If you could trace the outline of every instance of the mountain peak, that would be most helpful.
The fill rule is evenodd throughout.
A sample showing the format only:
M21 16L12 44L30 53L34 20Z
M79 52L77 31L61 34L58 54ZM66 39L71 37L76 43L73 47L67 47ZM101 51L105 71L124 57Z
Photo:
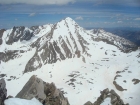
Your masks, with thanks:
M73 21L73 19L69 17L67 17L63 20L69 20Z
M77 24L72 18L68 17L67 17L63 20L66 21L68 23L72 23Z
M56 24L57 28L61 29L65 29L66 28L70 29L74 29L76 25L77 26L78 25L79 26L72 18L68 17L64 19L63 19L57 23ZM61 27L62 28L60 28L60 27ZM66 29L66 30L67 30L68 29Z

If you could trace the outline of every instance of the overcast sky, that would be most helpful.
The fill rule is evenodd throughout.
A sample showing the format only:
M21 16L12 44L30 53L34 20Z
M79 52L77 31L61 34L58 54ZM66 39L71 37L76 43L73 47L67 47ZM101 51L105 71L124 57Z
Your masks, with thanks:
M71 17L74 20L81 26L85 28L100 28L121 27L133 27L140 28L140 0L0 0L0 28L11 28L14 26L28 26L28 27L36 25L42 25L50 23L55 23L67 17Z

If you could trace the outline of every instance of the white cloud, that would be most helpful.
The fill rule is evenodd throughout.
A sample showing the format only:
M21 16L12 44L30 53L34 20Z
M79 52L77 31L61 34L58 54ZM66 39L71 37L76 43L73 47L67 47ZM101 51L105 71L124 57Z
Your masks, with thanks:
M36 13L32 13L28 15L31 16L29 17L35 16Z
M108 4L124 4L125 2L125 6L127 4L131 5L129 4L134 5L138 4L137 5L140 3L139 0L115 0L117 1L113 0L0 0L0 4L8 4L23 3L28 4L43 5L64 5L69 3L80 2L91 2L95 5L106 4L110 3Z
M122 21L118 21L117 23L122 23Z
M103 22L106 24L111 23L109 22Z
M29 4L42 5L62 5L70 3L74 3L76 1L74 0L0 0L0 4L11 4L22 3Z
M140 20L140 18L136 18L133 20Z
M75 18L77 19L75 20L83 20L83 17L79 16Z

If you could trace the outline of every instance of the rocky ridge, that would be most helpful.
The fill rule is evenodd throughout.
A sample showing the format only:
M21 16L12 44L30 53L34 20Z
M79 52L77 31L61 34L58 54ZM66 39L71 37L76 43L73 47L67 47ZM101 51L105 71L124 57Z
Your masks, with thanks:
M73 58L78 57L76 58L82 57L83 59L86 57L90 57L93 55L87 50L91 49L89 47L92 43L94 41L102 41L109 44L113 45L119 48L121 51L126 53L137 50L138 48L136 45L129 41L121 37L112 34L101 29L86 30L79 26L75 21L68 17L68 18L65 19L55 24L49 24L41 26L34 26L30 28L24 27L25 26L17 27L13 27L12 29L6 30L0 30L0 42L2 47L0 51L0 61L6 62L12 59L19 57L22 53L29 51L34 48L37 50L35 51L34 56L30 59L26 65L24 72L25 73L29 72L34 71L42 67L43 65L48 64L56 63L57 61L61 61L66 59Z
M128 104L124 104L123 100L122 100L118 94L113 90L108 91L110 90L107 88L108 89L103 89L105 90L101 91L101 94L94 103L92 103L89 101L84 104L85 105L101 105L104 101L106 98L111 98L111 102L110 100L111 105L130 105Z
M61 89L57 89L54 83L47 83L42 80L43 79L37 78L34 74L25 85L22 89L16 96L16 98L18 98L30 100L33 98L35 98L39 100L43 105L70 105L67 98L65 98L62 91L59 90ZM107 97L111 98L111 105L129 105L124 103L117 94L114 90L109 91L109 89L104 89L106 90L101 91L101 94L94 103L92 103L89 101L84 104L85 105L101 105ZM0 105L7 105L3 103L6 99L13 98L12 96L8 96L7 98L7 93L5 81L2 78L0 81Z
M36 98L42 103L44 104L42 105L49 105L47 104L54 105L69 105L67 98L65 98L62 92L58 89L56 87L54 83L47 83L42 80L39 78L37 78L34 74L25 85L21 91L15 96L18 98L27 99L29 100L35 97Z

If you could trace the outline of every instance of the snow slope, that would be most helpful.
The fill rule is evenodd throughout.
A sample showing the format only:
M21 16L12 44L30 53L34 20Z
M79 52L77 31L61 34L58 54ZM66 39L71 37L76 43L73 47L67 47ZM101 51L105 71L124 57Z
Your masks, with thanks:
M140 94L139 90L140 88L140 59L139 61L140 53L139 49L132 51L135 45L129 41L122 38L100 30L100 32L93 32L93 30L86 30L79 26L75 21L70 18L65 18L67 19L61 21L56 24L52 25L47 25L41 26L33 31L34 33L30 40L26 40L23 47L23 41L14 42L12 45L8 45L3 40L2 47L1 52L5 53L6 49L11 50L23 50L23 53L19 53L20 57L14 56L13 60L10 58L5 62L5 58L1 57L0 69L0 74L7 74L4 76L0 76L0 77L5 79L7 84L8 95L12 95L14 96L21 90L24 85L32 75L36 75L40 78L47 82L54 82L58 88L62 89L65 93L65 95L68 99L71 105L81 105L88 101L94 102L100 94L100 91L106 89L106 88L113 89L118 93L125 103L129 103L131 105L138 105L140 102L140 97L138 97ZM5 31L3 37L5 39L7 31ZM108 104L108 99L104 101ZM18 42L19 47L15 46ZM125 51L127 48L127 54Z
M42 103L40 103L37 99L33 98L32 100L28 100L16 98L12 98L5 100L4 104L7 105L42 105Z

